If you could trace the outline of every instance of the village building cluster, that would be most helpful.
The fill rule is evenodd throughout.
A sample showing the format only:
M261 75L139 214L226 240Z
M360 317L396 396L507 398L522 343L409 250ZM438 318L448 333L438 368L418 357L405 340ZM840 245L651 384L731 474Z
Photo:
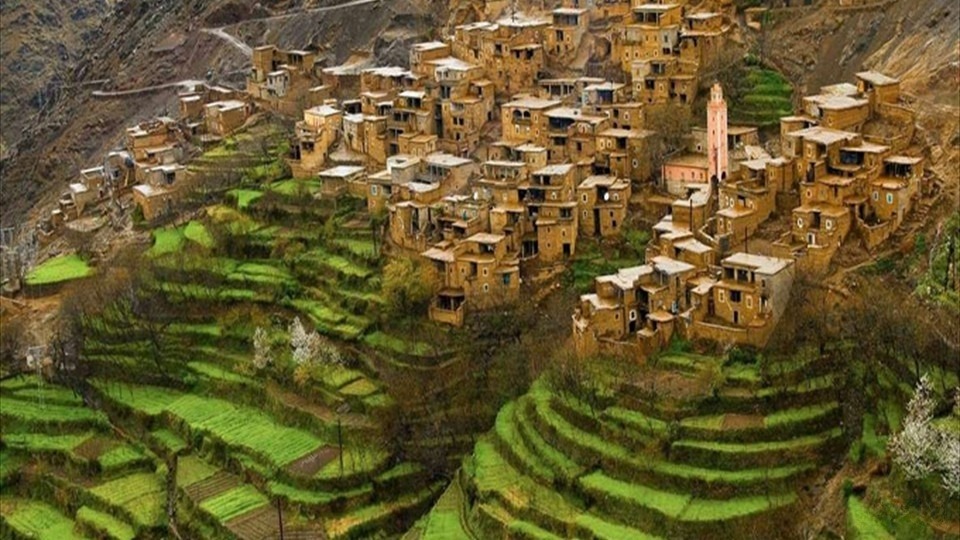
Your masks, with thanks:
M784 313L797 272L825 269L841 244L856 232L868 249L881 244L903 223L923 188L923 161L906 153L912 138L913 112L901 103L898 80L871 71L857 74L855 84L840 82L803 99L795 114L781 119L779 144L763 146L757 127L729 125L723 87L714 83L707 98L705 127L693 128L681 148L667 156L646 111L653 106L692 107L703 73L721 53L737 17L731 0L718 0L693 6L683 0L569 0L543 16L511 12L496 20L458 25L446 39L413 44L408 66L324 65L315 52L255 47L245 92L201 85L180 96L180 120L161 118L128 128L124 149L109 154L101 167L83 171L54 213L58 222L80 216L88 204L129 188L147 220L161 216L188 183L190 149L209 147L242 126L257 109L298 118L287 158L293 178L320 180L319 197L355 196L366 200L369 212L387 217L388 251L417 258L434 269L437 281L428 316L437 322L462 325L469 312L520 301L523 284L550 281L576 253L579 239L617 237L638 216L654 225L644 264L596 278L595 292L582 296L573 315L573 336L580 354L632 352L646 356L665 346L674 335L761 346ZM755 254L748 240L775 216L789 216L790 230ZM598 50L617 73L616 77L556 77L549 74L578 72Z

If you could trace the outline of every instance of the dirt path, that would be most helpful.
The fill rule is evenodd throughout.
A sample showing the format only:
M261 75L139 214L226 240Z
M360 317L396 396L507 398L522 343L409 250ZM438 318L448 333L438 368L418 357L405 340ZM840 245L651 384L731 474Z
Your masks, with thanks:
M354 0L336 5L293 11L279 15L245 20L229 26L234 26L245 23L254 22L269 22L283 20L308 14L322 13L347 8L380 2L382 0Z
M94 91L90 94L96 98L103 98L126 97L138 95L146 93L150 93L161 90L178 87L196 86L204 83L204 81L192 79L187 79L178 81L134 89L111 91Z
M201 32L215 36L226 41L246 57L251 59L252 55L252 48L237 37L230 34L225 31L224 27L217 28L207 28L201 29Z

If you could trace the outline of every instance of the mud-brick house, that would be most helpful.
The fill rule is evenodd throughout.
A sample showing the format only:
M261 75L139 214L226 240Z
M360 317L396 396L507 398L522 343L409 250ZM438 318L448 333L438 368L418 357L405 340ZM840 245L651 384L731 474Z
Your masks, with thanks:
M856 74L858 92L868 99L872 107L876 108L881 103L893 104L898 102L900 98L900 83L899 79L893 78L881 73L874 71L865 71Z
M430 41L413 44L410 49L409 56L410 71L414 74L420 77L428 77L432 76L434 68L428 64L428 62L451 56L451 46L446 43L438 41Z
M461 240L445 240L421 254L433 264L438 278L437 293L430 305L429 314L432 320L459 326L463 324L466 309L486 309L516 301L519 296L520 282L520 268L518 256L507 236L480 232Z
M146 170L146 176L143 182L133 187L132 191L134 202L148 221L167 214L172 210L172 206L186 191L187 168L179 164L169 164L152 167Z
M794 189L794 169L792 161L782 158L761 158L739 162L739 173L732 181L722 184L719 189L719 209L717 213L717 232L739 241L751 236L761 224L767 220L777 209L777 195Z
M672 56L662 56L631 61L627 70L632 75L633 93L634 100L646 104L667 104L686 105L691 103L696 95L698 83L697 70L697 65L691 62L686 62Z
M575 192L578 181L578 170L573 164L554 164L532 172L528 181L521 183L519 192L521 201L527 209L527 215L533 222L533 230L526 234L522 240L521 253L524 258L535 258L540 265L549 266L566 260L575 254L578 226Z
M597 135L610 127L609 118L605 115L585 113L582 109L565 107L560 107L544 112L547 119L547 129L534 141L547 149L549 162L562 162L567 161L578 162L585 159L592 159L596 151Z
M795 265L793 260L746 253L735 253L721 261L721 273L718 280L711 285L707 284L691 296L690 336L700 339L708 339L724 344L733 344L763 346L786 310L795 273Z
M639 60L675 56L679 56L679 49L683 11L683 3L657 3L652 2L632 2L632 19L623 26L621 32L616 35L613 44L612 55L620 59L622 70L628 74L631 70L632 62Z
M596 143L596 153L594 157L594 168L599 172L642 182L648 180L652 173L650 145L655 132L646 130L629 130L618 128L611 128L598 132Z
M136 162L152 160L150 154L156 154L158 149L165 149L178 146L185 140L175 120L165 117L160 117L140 123L125 130L125 146Z
M628 179L605 175L587 177L577 188L577 206L579 214L579 234L583 236L604 237L614 236L620 233L626 220L631 191L631 185Z
M326 198L337 197L348 193L359 197L365 197L367 192L365 168L360 166L341 165L318 172L318 177L321 183L320 196Z
M252 106L241 100L228 100L211 102L204 106L204 124L206 133L220 138L228 135L243 126L247 119L252 113Z
M417 170L410 181L393 185L391 199L387 206L389 214L389 236L394 245L400 248L422 252L432 243L438 234L438 219L443 213L442 199L465 189L470 179L476 173L476 164L471 160L441 153L434 153L422 159L412 158L416 160Z
M551 110L560 106L562 102L555 100L523 96L501 105L502 140L509 142L532 142L539 141L546 134L548 118L546 114Z
M343 113L338 109L329 105L321 105L304 110L302 120L298 121L295 127L295 142L291 146L291 151L288 160L294 178L301 178L311 176L317 173L324 165L334 144L339 140L343 124Z
M282 50L273 45L266 45L253 49L252 66L247 79L247 93L254 99L269 109L291 116L298 116L308 104L308 96L310 89L320 86L322 82L315 52L302 50Z
M559 60L570 57L577 51L589 26L589 12L586 8L563 7L552 10L552 23L544 31L544 43L547 55L550 59Z
M369 175L367 180L368 188L366 197L369 211L373 214L378 214L385 211L390 200L397 186L414 181L419 168L420 160L417 156L401 155L387 157L386 169Z
M923 159L918 157L894 155L884 158L882 171L869 185L869 211L865 217L857 216L857 225L864 243L868 249L873 249L892 235L895 230L901 226L905 218L916 204L921 194L923 174Z
M621 269L616 274L596 277L595 282L595 293L582 295L573 316L573 334L576 351L581 357L602 354L627 355L640 359L645 359L668 344L677 329L677 315L687 309L687 283L701 272L696 266L666 257L656 257L649 264Z

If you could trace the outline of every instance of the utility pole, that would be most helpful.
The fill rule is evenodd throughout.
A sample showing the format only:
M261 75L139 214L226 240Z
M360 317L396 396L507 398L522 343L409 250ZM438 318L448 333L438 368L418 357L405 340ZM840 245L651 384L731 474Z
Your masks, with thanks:
M283 522L281 501L279 497L275 499L276 501L276 505L278 516L279 532L280 540L284 540L284 533Z

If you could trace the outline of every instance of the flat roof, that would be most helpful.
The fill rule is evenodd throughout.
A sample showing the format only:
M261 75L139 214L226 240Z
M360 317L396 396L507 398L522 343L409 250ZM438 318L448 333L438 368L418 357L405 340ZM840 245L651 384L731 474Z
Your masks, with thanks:
M680 261L664 256L658 256L653 258L653 263L655 268L660 271L670 275L695 270L696 267L686 262Z
M505 236L501 235L484 232L479 232L467 238L466 241L479 243L484 244L496 244L504 240Z
M647 4L642 4L633 8L633 11L646 11L665 12L675 8L680 7L676 4L665 4L645 3Z
M341 111L329 105L320 105L308 109L304 111L305 114L309 113L310 114L324 117L333 115L341 113Z
M318 176L335 177L347 177L358 173L362 173L365 169L361 166L340 165L329 169L324 170L319 172Z
M712 251L711 247L693 238L689 238L675 243L673 247L699 254L706 253Z
M844 83L840 83L821 87L820 91L822 95L841 96L853 96L859 93L859 89L856 85L845 82Z
M626 182L622 179L612 175L596 175L586 178L578 187L588 189L596 187L600 187L617 188L621 189L627 186Z
M765 274L775 274L782 270L791 264L792 260L761 255L738 252L723 259L722 263L738 266L742 266L751 268L755 271Z
M598 133L599 136L620 137L630 138L637 137L641 138L650 136L655 134L655 131L634 129L629 130L618 128L609 128Z
M489 160L484 162L485 167L487 165L496 167L500 167L521 168L527 166L526 162L520 161L493 160L492 160Z
M605 82L591 84L585 87L585 90L608 90L612 91L621 89L625 87L626 85L622 83L611 82L609 81L603 81Z
M822 144L828 145L843 141L852 139L859 136L857 133L843 131L817 126L791 132L787 135L802 137L801 138Z
M580 15L587 12L587 9L575 8L568 8L562 7L553 10L552 13L554 14L569 15Z
M551 24L549 20L525 14L521 12L517 12L510 15L500 18L497 22L498 25L509 27L531 27Z
M718 13L712 12L700 12L702 13L697 13L686 15L686 19L702 20L706 20L722 16Z
M848 146L840 148L843 151L855 152L872 153L882 153L890 150L890 146L881 145L864 141L858 146Z
M454 262L456 258L454 253L452 251L433 247L422 253L421 255L426 258L443 262Z
M417 43L412 45L412 49L419 51L427 51L440 49L448 47L448 44L438 41L429 41L427 42L423 42Z
M479 66L459 59L451 56L428 61L427 64L433 65L438 67L458 71L464 71L481 67Z
M856 77L877 86L883 86L896 84L900 83L899 79L893 78L873 70L856 73Z
M426 92L414 90L407 90L399 93L399 97L410 98L422 99L426 97Z
M503 107L525 108L534 109L544 109L558 106L562 103L557 100L551 100L528 96L524 96L504 104Z
M898 155L894 156L891 156L883 160L886 163L890 163L904 165L915 165L921 162L922 158L906 156Z
M473 161L469 159L460 157L450 154L438 152L427 155L423 159L427 164L438 165L448 167L452 167L461 166L473 163Z
M588 114L584 114L582 110L580 109L568 107L560 107L550 110L545 113L548 118L564 118L578 120L584 120L593 123L599 123L607 119L607 117Z
M869 104L869 100L863 99L859 99L848 96L839 95L829 95L817 94L819 95L807 96L803 98L805 102L810 101L816 103L819 108L827 110L841 110L864 106Z
M377 67L362 69L361 74L370 74L387 77L416 77L413 73L403 67L395 66L384 66L380 67ZM331 70L336 68L327 68Z
M534 175L543 175L550 176L563 175L569 173L573 169L574 165L570 164L552 164L533 172Z

